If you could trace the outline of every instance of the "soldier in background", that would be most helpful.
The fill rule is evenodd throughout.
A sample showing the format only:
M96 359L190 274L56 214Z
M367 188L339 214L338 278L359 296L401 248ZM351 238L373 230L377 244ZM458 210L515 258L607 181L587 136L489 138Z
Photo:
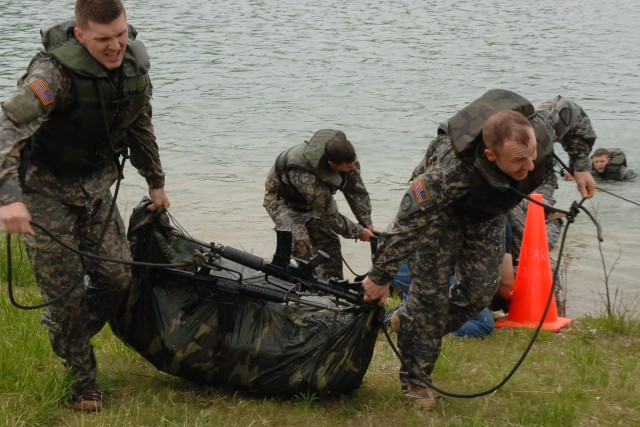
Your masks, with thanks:
M319 249L325 252L331 257L316 267L316 272L320 278L327 280L334 278L342 279L343 275L340 236L367 241L373 236L370 199L360 174L360 166L353 146L344 133L338 130L324 129L315 133L310 141L293 147L281 153L277 158L266 179L265 188L264 206L278 229L291 231L293 240L292 247L292 255L297 258L307 260L314 256ZM342 191L359 224L355 223L340 213L336 202L333 196L338 190Z
M2 104L0 116L0 224L6 234L21 233L43 298L54 301L46 307L42 322L48 329L53 350L61 359L74 381L72 407L79 410L94 411L102 409L102 392L96 382L96 362L90 341L116 313L131 280L130 268L125 265L84 258L64 248L42 231L35 232L30 222L32 220L72 247L104 257L131 260L124 224L109 190L122 172L123 164L117 158L130 150L131 163L148 182L152 210L170 204L164 189L164 178L151 119L152 112L150 102L152 87L148 77L149 59L144 45L135 39L136 32L128 25L125 9L120 0L77 0L75 7L76 22L68 21L42 30L42 40L46 50L36 55L18 84L18 91Z
M599 148L592 154L592 165L591 172L595 177L603 180L626 181L635 180L638 175L633 170L628 169L625 154L618 148L611 149ZM573 176L567 171L563 171L565 181L573 181Z
M505 215L525 196L543 184L546 167L552 167L552 143L559 140L569 155L579 192L585 198L592 198L595 192L595 183L590 171L589 154L596 137L588 117L576 103L559 96L544 104L544 109L535 110L529 101L517 94L504 90L491 90L461 110L439 129L439 135L430 145L422 162L418 166L395 219L380 237L372 268L363 282L364 301L384 303L388 297L389 283L402 263L408 260L413 280L406 303L394 314L398 328L398 345L402 355L400 378L404 395L419 405L429 408L435 407L436 399L429 386L433 369L440 353L443 336L455 330L489 304L498 286L498 278L505 245ZM452 271L459 271L462 284L450 296L449 279Z

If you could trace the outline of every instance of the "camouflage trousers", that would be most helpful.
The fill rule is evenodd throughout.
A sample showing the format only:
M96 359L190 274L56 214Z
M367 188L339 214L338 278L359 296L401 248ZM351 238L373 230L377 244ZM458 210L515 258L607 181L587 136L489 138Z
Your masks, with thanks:
M315 215L313 211L309 212L300 212L290 207L276 193L267 193L264 202L264 206L278 230L292 231L292 256L304 260L310 259L320 250L326 252L330 258L319 265L314 269L314 273L322 279L327 281L331 278L343 279L343 270L340 238L327 224Z
M131 281L130 267L126 265L83 258L54 241L42 231L36 228L36 236L23 236L27 250L39 286L44 299L51 300L73 288L69 295L46 308L41 323L48 329L52 347L76 382L76 387L81 388L96 379L96 362L90 340L116 314L122 298ZM110 209L112 198L109 193L101 200L88 200L85 207L65 205L37 193L25 193L25 200L34 221L47 229L55 236L72 247L87 252L94 253ZM131 260L124 224L116 207L103 241L97 253L100 257Z
M401 382L426 386L426 379L430 378L441 350L443 336L454 331L489 305L498 286L500 266L504 255L505 229L505 216L501 215L493 219L479 222L448 208L430 215L428 222L432 225L422 237L419 247L409 259L412 281L406 302L397 311L400 321L400 329L398 333L398 346L401 352L403 364L400 373ZM454 271L458 272L461 283L451 290L449 280Z

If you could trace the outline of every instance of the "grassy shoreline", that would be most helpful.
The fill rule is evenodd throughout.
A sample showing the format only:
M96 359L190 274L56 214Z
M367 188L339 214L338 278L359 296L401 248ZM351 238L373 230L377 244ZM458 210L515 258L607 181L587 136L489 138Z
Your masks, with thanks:
M0 321L3 338L0 350L0 425L127 426L256 426L346 425L361 426L396 425L400 426L429 425L483 426L512 425L570 426L637 425L640 413L640 323L637 318L586 317L578 319L559 333L542 332L525 362L508 383L496 392L480 398L468 399L447 398L437 411L429 412L415 408L400 396L398 375L399 362L381 333L372 362L360 388L348 395L322 401L308 395L288 399L260 398L214 387L204 387L161 373L120 341L106 327L94 340L99 367L99 381L107 392L106 409L99 414L82 414L69 409L64 402L69 390L62 367L52 352L44 329L39 326L39 311L20 311L9 303L5 291L0 297ZM436 385L450 391L466 394L485 390L498 383L509 371L524 349L532 334L531 330L503 329L483 340L448 337L433 378ZM32 285L18 288L16 292L21 301L34 303L38 300L37 289Z
M0 323L2 330L0 349L0 426L276 426L380 426L385 425L408 426L442 425L461 426L627 426L640 425L640 321L637 310L620 310L613 315L587 316L576 319L559 333L542 332L524 363L505 386L490 395L471 399L447 398L437 411L427 412L402 399L398 377L399 362L381 332L373 358L361 387L348 395L321 400L312 395L301 395L291 399L261 398L222 388L201 386L160 372L117 338L106 327L94 340L99 372L98 380L106 392L105 408L101 413L89 414L75 412L65 403L71 389L63 368L51 349L45 329L39 325L41 310L23 311L11 305L7 293L5 244L1 238ZM447 336L434 376L435 385L448 391L465 394L486 390L500 382L520 357L534 331L527 329L501 329L485 339L463 339ZM13 257L15 296L22 305L40 303L39 293L23 253L17 248Z

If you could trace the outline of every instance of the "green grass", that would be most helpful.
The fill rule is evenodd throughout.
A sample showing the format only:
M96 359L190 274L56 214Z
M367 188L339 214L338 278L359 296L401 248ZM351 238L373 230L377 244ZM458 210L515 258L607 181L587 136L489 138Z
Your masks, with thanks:
M139 426L424 426L636 426L640 417L640 322L636 312L624 309L612 316L578 318L559 333L542 332L522 366L505 386L490 395L471 399L446 398L443 405L433 412L421 410L402 398L398 376L399 363L382 333L362 386L351 394L331 399L320 399L312 394L302 394L290 399L260 398L238 393L233 390L201 386L161 373L120 341L106 327L94 340L99 367L99 382L106 391L106 408L99 414L86 414L73 411L65 404L70 388L63 369L51 350L46 331L39 324L41 311L20 311L9 303L4 279L0 285L0 326L3 332L0 347L0 426ZM467 394L485 390L500 382L519 358L533 332L527 329L502 329L486 339L445 338L444 349L433 376L436 386L456 393ZM16 298L23 304L39 303L39 291L28 279L16 287Z
M15 235L8 236L0 231L0 281L3 285L7 283L8 276L7 243L11 243L10 248L12 272L11 279L16 286L24 286L35 285L35 278L24 249L24 246L20 238Z

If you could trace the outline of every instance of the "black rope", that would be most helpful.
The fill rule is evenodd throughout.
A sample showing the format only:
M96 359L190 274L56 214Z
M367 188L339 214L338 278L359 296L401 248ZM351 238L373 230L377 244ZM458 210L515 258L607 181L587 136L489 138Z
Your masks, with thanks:
M342 261L347 268L354 276L359 277L362 275L358 275L350 266L347 262L345 258L341 255L341 257Z
M56 237L48 230L39 224L32 221L31 225L41 230L59 244L70 251L75 253L83 257L90 258L101 261L124 264L126 265L151 267L166 268L170 268L189 267L194 265L194 260L188 260L178 263L168 263L166 264L124 260L100 256L79 250Z
M66 249L83 257L108 262L117 263L134 266L138 266L160 268L185 268L194 267L197 263L196 259L186 260L180 263L173 263L165 264L123 260L100 256L79 250L63 241L54 235L43 226L35 222L31 221L31 225L39 229L47 235L54 241ZM10 241L10 235L7 235L7 256L8 276L7 281L10 301L16 307L25 310L30 310L42 308L56 303L65 298L78 287L80 283L71 286L61 294L54 298L40 304L30 306L21 304L16 301L13 290L12 273L12 257Z
M120 187L123 176L124 167L127 157L123 155L121 163L118 163L117 158L114 159L118 170L118 178L116 184L112 201L108 215L101 234L95 249L96 254L103 243L108 227L108 225L112 218L116 207L116 203L119 192Z
M603 192L618 198L625 201L633 204L637 206L640 206L640 203L638 203L620 196L615 194L600 187L596 186L596 189Z
M381 234L381 232L377 231L373 231L373 235L370 239L371 254L372 258L375 255L377 248L378 239ZM362 277L366 276L366 273L362 275L357 274L350 266L347 262L345 258L341 255L340 254L342 261L349 271L356 277Z
M596 227L597 231L597 237L600 242L603 242L601 227L599 223L591 213L585 208L582 205L586 199L583 198L580 203L574 201L569 211L567 211L553 207L553 206L540 202L521 192L516 189L510 188L515 192L522 196L529 201L542 207L546 210L553 212L557 212L562 213L566 215L567 221L571 223L575 221L575 217L580 209L581 210L584 211L589 217L592 221Z

